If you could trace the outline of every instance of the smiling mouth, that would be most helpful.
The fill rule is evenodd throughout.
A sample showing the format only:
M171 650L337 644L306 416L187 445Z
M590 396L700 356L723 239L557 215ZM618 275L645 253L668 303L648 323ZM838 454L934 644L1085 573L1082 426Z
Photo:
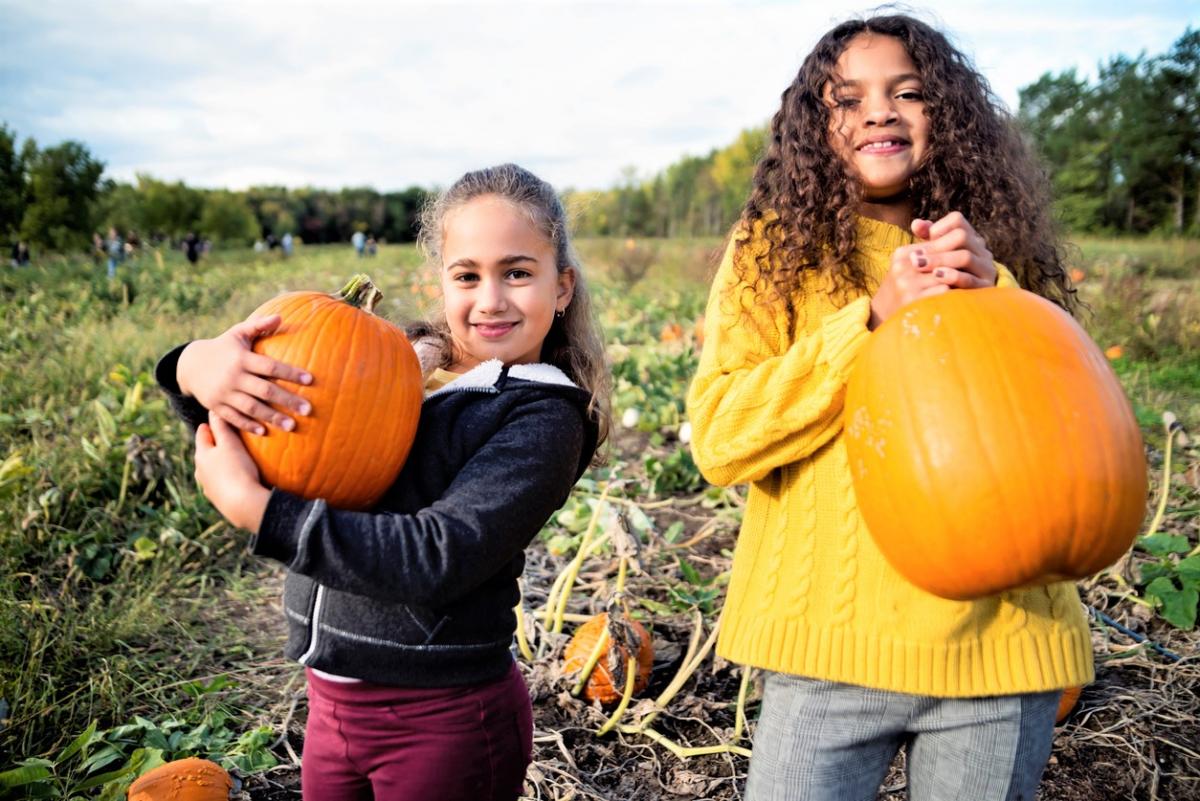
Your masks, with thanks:
M892 153L908 147L909 143L906 141L898 138L868 142L862 145L857 148L858 152L870 154L873 153Z
M495 339L503 337L516 327L517 322L505 322L503 323L477 323L473 324L477 332L485 339Z

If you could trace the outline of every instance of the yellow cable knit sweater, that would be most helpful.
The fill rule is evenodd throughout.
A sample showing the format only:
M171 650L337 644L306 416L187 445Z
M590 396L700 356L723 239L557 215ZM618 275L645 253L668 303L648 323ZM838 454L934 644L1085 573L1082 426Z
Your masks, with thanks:
M734 272L735 261L755 274L752 254L766 252L758 226L753 234L736 232L715 279L706 314L705 345L687 400L695 459L703 474L716 485L751 483L718 641L718 653L732 661L777 671L907 693L946 697L1025 693L1087 683L1093 676L1090 635L1077 592L1071 582L1015 591L977 601L959 602L938 598L911 585L888 565L869 535L857 507L841 431L845 384L856 355L868 338L869 296L840 298L828 290L828 279L813 276L798 311L794 337L781 311L759 301ZM913 242L913 236L902 228L860 217L857 253L877 284L887 271L893 249ZM1000 285L1016 283L1001 267ZM750 313L743 318L737 299Z

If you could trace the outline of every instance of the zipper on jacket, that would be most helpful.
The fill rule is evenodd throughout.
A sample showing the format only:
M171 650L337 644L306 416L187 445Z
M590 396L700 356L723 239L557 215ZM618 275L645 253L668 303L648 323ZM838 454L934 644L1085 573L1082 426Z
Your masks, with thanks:
M318 644L319 621L323 605L323 598L325 590L324 586L318 584L315 601L310 620L310 643L308 648L303 655L299 657L298 662L307 666L315 654Z

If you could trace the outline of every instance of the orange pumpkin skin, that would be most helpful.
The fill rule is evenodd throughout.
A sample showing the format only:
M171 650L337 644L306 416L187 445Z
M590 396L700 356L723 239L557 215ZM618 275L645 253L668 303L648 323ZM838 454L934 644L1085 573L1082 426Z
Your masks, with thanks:
M1147 490L1147 472L1140 430L1120 385L1097 346L1064 310L1031 293L1011 287L952 291L904 307L869 336L848 382L843 417L845 446L858 504L871 535L890 564L913 584L948 600L976 599L1013 589L1090 576L1115 561L1130 547L1143 519Z
M295 292L280 295L257 308L255 315L281 314L282 322L276 332L255 342L254 351L306 370L314 377L311 385L283 384L310 402L313 411L307 416L292 414L297 426L290 433L271 428L266 436L240 435L266 483L309 499L323 499L336 508L359 509L371 507L393 483L404 464L414 438L422 400L421 370L415 352L402 331L370 311L380 295L365 276L357 276L341 293Z
M1057 708L1055 723L1062 723L1069 715L1074 708L1081 694L1082 686L1073 686L1064 689Z
M623 644L614 643L610 637L608 646L590 675L582 694L586 700L597 700L605 704L616 702L622 698L624 691L624 680L614 682L614 673L623 671L630 657L629 649ZM593 617L578 628L564 652L564 666L567 673L579 672L585 666L598 638L605 635L608 625L608 613L602 613ZM637 660L637 672L633 691L635 695L645 689L648 685L653 665L653 649L650 635L641 623L625 615L624 620L638 639Z
M197 758L187 758L170 762L148 772L133 782L128 791L128 801L227 801L233 788L233 783L228 773L218 765L208 760Z

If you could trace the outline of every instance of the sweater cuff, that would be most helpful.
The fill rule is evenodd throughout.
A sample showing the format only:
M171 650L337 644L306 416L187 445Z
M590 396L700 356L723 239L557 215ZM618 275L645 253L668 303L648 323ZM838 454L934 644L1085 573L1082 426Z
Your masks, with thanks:
M870 312L870 296L864 296L853 301L841 309L822 318L822 332L825 359L837 374L846 376L858 353L870 334L868 323Z
M178 395L182 394L177 381L177 369L179 357L190 342L178 346L162 356L155 366L155 380L165 391Z
M310 512L314 502L306 501L288 492L272 488L257 534L252 537L248 546L252 554L274 559L290 566L298 555L302 533L302 522Z
M182 394L177 381L177 367L180 356L189 343L185 343L170 351L159 360L154 369L155 380L167 395L172 408L193 431L201 424L208 420L208 410L194 398Z

